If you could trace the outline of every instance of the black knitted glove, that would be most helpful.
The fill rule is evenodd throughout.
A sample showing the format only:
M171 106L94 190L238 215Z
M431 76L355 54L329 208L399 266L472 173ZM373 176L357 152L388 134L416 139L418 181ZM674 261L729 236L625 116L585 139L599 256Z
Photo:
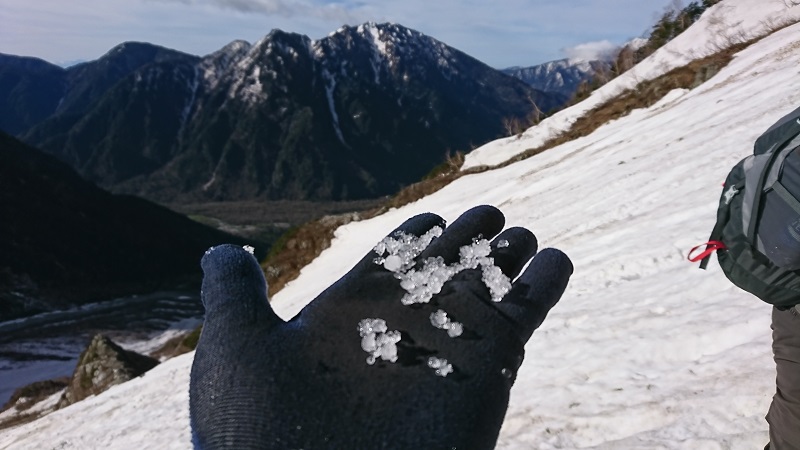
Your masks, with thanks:
M523 346L565 290L573 266L565 254L553 249L542 250L512 286L504 274L513 279L536 252L536 238L524 228L509 228L489 242L504 226L504 217L498 209L484 205L466 212L438 237L445 221L431 213L409 219L379 244L345 276L322 293L287 323L274 314L267 300L265 279L255 258L240 247L225 245L208 250L201 263L204 273L202 298L207 314L191 371L190 408L193 441L196 448L343 449L493 449L508 406L509 392L523 357Z

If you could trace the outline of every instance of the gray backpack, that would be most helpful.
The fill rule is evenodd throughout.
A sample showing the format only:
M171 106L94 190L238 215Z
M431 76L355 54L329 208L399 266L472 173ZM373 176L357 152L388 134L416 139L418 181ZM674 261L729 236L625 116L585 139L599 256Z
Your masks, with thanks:
M701 261L700 267L705 269L711 254L715 252L725 275L737 286L755 295L766 302L781 307L789 307L800 303L800 107L775 123L755 141L754 154L745 158L733 167L726 180L719 203L716 223L708 242L692 249L689 255L690 262Z

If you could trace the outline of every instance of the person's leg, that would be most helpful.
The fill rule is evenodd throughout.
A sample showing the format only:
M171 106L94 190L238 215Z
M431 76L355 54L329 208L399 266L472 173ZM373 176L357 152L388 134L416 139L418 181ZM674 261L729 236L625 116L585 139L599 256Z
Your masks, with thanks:
M772 320L774 358L777 370L776 391L770 408L766 418L769 424L770 444L770 450L800 449L800 314L797 306L791 309L782 311L773 307Z

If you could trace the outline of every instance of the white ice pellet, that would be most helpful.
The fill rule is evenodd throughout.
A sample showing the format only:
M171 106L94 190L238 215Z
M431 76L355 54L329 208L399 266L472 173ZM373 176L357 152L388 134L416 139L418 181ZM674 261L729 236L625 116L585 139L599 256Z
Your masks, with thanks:
M423 235L418 237L399 231L383 239L374 247L374 251L381 257L386 253L390 255L384 258L379 258L374 261L378 264L382 264L389 271L398 273L406 271L414 265L414 259L436 238L442 235L443 229L436 225Z
M383 266L388 270L394 272L399 271L402 266L403 262L399 256L395 255L389 255L383 262Z
M435 369L436 376L446 377L448 374L453 372L454 370L452 365L448 363L447 359L434 357L429 357L427 363L430 368Z
M402 279L400 285L404 290L409 291L413 290L416 286L413 281L414 280L408 279Z
M488 240L484 239L480 239L475 241L472 245L468 246L464 246L460 248L460 252L462 261L488 257L491 251L491 248Z
M501 301L506 294L511 290L511 281L506 275L502 273L501 269L493 265L484 265L482 269L482 279L485 285L489 288L492 301L497 302Z
M440 236L442 232L441 227L435 227L424 235L418 238L399 231L385 238L373 248L380 256L373 261L394 273L400 281L401 287L407 292L401 300L404 305L429 302L433 296L439 293L446 282L458 273L464 270L482 267L482 279L491 292L493 301L500 301L510 289L511 283L509 278L503 274L501 270L495 266L493 258L489 257L492 249L487 239L477 239L470 245L462 246L459 250L460 260L456 263L448 266L441 257L429 258L424 261L421 269L414 269L415 259L430 243L434 238ZM388 256L382 257L387 252Z
M370 365L374 364L379 358L385 361L396 362L398 358L396 345L401 339L401 335L399 331L388 331L388 327L386 323L383 319L375 318L377 319L368 318L360 321L358 325L358 330L361 337L361 346L363 350L369 354L366 361Z
M400 279L400 285L407 292L401 300L404 305L409 305L417 303L428 303L432 297L440 292L444 284L452 278L457 272L455 267L447 266L442 257L436 258L429 258L425 260L421 269L411 269L404 273L399 273L395 275Z
M463 324L462 324L458 322L452 322L451 321L450 326L447 330L448 334L451 338L454 338L459 336L464 333L463 332Z
M252 255L254 255L254 247L249 245L245 245L244 247L243 245L243 249Z
M460 261L447 265L442 257L432 257L422 261L422 266L415 267L417 258L433 240L441 235L443 231L441 227L434 227L422 236L418 237L398 231L380 241L374 248L378 256L372 261L393 273L406 293L401 299L402 305L409 305L430 302L433 296L441 292L444 285L461 271L481 267L482 281L489 289L492 301L499 302L511 288L511 281L494 263L494 259L490 257L491 245L487 239L475 239L471 245L462 246L459 250ZM359 324L359 331L362 337L362 349L371 355L367 358L367 364L374 364L378 358L394 362L398 359L396 343L400 341L400 333L396 331L389 332L383 319L364 319ZM449 336L454 338L462 335L464 329L463 324L450 320L445 312L441 309L430 315L431 324L437 328L446 330ZM436 375L444 377L453 372L453 367L444 359L433 357L428 359L428 366L436 370ZM498 241L498 248L509 247L508 240Z
M431 322L435 327L443 329L445 324L446 324L450 321L445 311L440 309L435 312L431 314L430 319Z
M463 324L453 321L447 317L447 313L440 309L430 315L430 321L433 326L447 331L450 337L459 337L463 332Z

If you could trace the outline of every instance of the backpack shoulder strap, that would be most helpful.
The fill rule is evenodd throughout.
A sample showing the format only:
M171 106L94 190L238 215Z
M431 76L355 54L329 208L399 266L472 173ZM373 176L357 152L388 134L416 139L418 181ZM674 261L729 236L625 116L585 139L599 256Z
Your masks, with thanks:
M787 141L786 136L793 136L800 132L800 106L788 114L787 114L780 119L775 123L760 136L756 140L754 146L754 154L759 154L766 153L780 146Z
M746 235L750 242L755 242L757 231L762 197L769 178L777 179L778 171L772 168L776 165L780 166L785 158L800 144L800 133L786 137L782 142L778 142L776 148L770 153L759 174L757 181L753 187L747 186L749 191L748 196L752 201L751 213L745 229ZM755 158L760 158L768 155L760 155ZM770 180L770 185L774 184L774 180Z

